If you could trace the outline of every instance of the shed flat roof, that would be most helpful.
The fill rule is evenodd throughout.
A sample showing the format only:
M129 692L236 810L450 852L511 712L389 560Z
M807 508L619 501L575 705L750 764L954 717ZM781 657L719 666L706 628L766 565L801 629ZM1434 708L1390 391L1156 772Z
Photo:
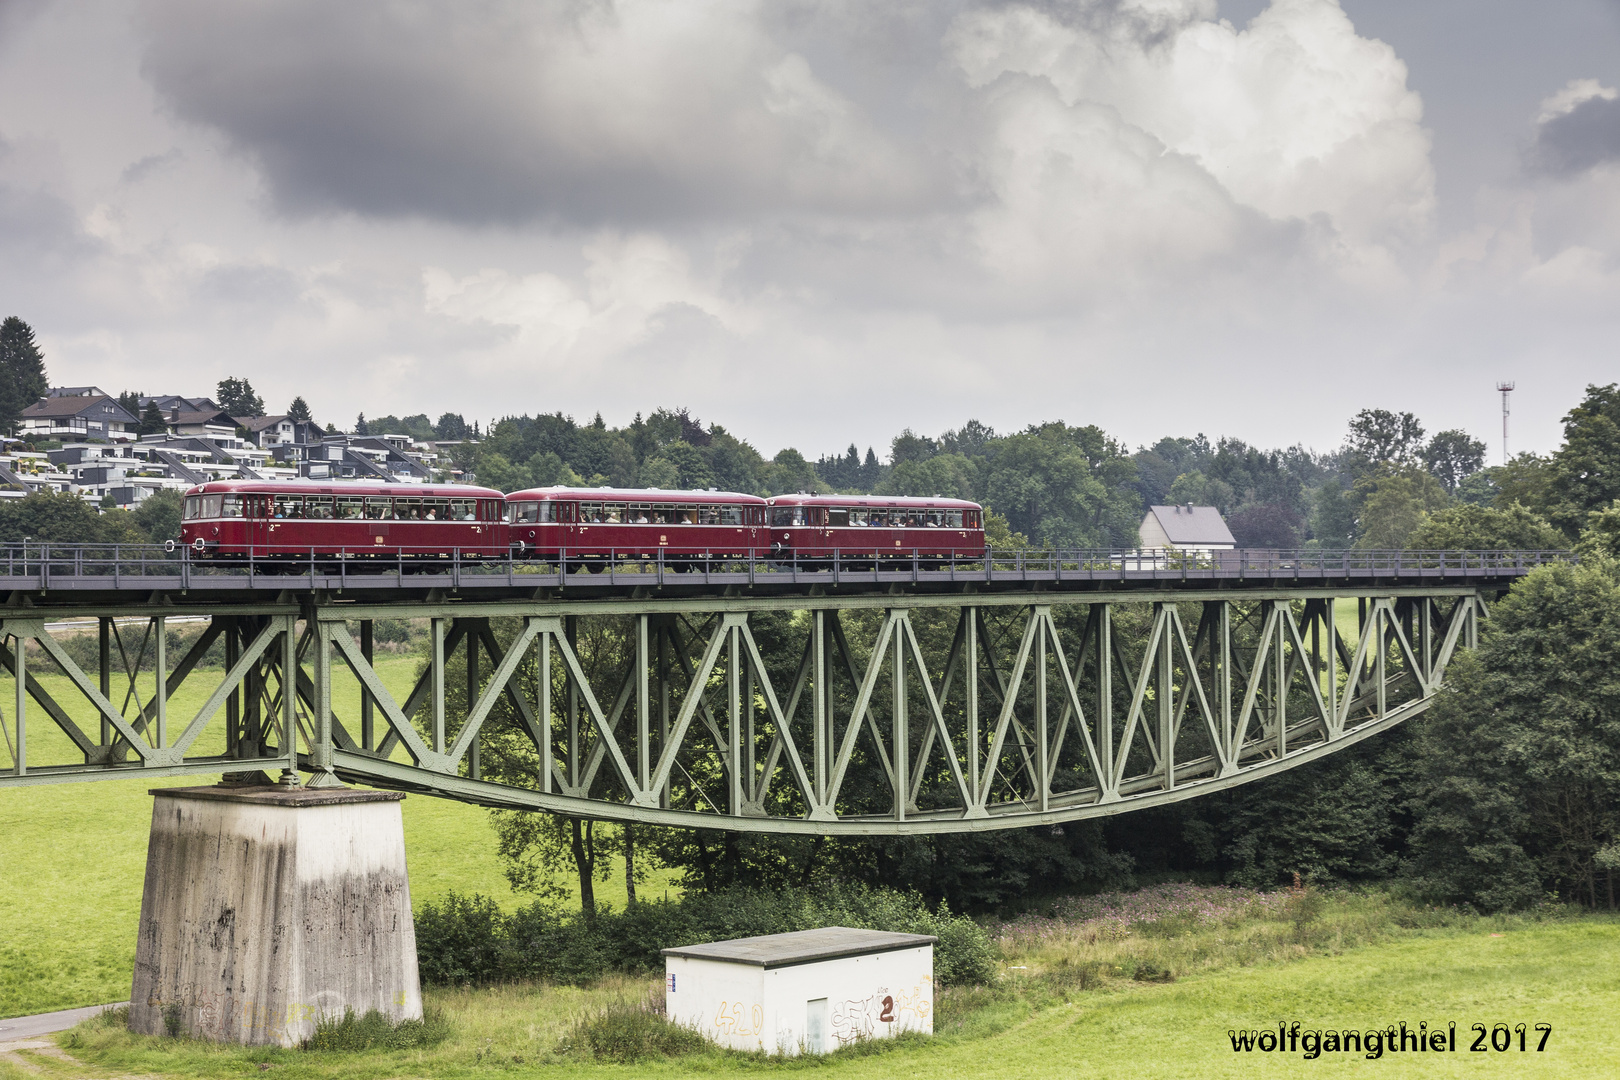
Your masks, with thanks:
M890 932L842 927L827 927L816 929L663 949L663 955L736 963L766 968L773 968L918 947L935 944L938 939L930 935Z

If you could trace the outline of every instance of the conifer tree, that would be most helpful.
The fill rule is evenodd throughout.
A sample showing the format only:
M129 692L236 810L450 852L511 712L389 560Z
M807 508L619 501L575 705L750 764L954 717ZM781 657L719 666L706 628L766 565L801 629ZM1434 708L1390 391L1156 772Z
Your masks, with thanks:
M41 399L49 389L42 353L37 344L31 327L19 317L9 316L0 325L0 427L8 434L16 435L21 413Z

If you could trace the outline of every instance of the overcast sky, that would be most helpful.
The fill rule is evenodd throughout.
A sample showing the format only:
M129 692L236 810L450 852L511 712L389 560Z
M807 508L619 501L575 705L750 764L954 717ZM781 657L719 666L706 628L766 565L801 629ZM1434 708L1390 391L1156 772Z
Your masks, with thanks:
M622 423L637 411L684 405L772 452L791 443L810 455L981 420L1005 431L1050 418L1098 425L1134 445L1168 434L1234 435L1264 445L1337 446L1351 412L1373 406L1416 411L1432 430L1462 425L1500 451L1499 379L1515 379L1513 449L1550 450L1585 384L1620 380L1620 0L1083 0L984 4L472 0L462 3L174 0L96 5L0 1L0 314L22 315L41 336L53 382L205 395L226 375L247 376L276 412L301 393L321 420L349 426L356 414L463 412L469 420L555 410Z

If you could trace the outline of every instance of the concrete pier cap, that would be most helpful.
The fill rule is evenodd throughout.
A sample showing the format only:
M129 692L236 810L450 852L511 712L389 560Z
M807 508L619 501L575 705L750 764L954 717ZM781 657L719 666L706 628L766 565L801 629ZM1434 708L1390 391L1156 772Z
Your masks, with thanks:
M313 1034L318 1019L376 1010L395 1020L421 1017L421 999L399 792L254 786L153 789L154 803L130 1007L130 1029L141 1034L182 1034L224 1042L297 1046Z

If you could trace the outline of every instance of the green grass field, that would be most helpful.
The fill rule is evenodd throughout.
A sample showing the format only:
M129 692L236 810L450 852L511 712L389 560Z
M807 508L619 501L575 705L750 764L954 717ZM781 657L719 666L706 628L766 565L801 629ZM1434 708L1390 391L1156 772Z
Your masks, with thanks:
M206 775L165 780L121 780L16 788L0 793L0 950L0 1018L123 1000L129 995L150 820L152 787L213 784L218 776ZM402 804L413 902L433 901L451 890L494 897L508 908L529 900L512 892L500 868L487 812L474 806L423 797L409 797ZM31 764L69 761L72 744L39 710L30 709L28 758ZM171 699L171 720L193 716L222 675L203 670ZM42 683L88 731L94 719L62 676L42 676ZM378 660L378 670L391 690L404 697L416 663L408 656ZM621 871L597 887L597 898L622 908L626 896ZM355 715L352 684L338 683L334 697L339 714ZM644 886L661 896L670 883L665 873ZM11 702L12 681L0 678L0 701Z
M586 1062L558 1048L575 1019L612 998L640 998L648 986L619 978L591 990L516 987L432 992L428 1000L448 1013L456 1033L440 1046L414 1051L344 1054L219 1047L192 1041L140 1038L96 1021L57 1038L71 1062L33 1053L0 1060L0 1078L141 1075L229 1077L269 1070L287 1078L459 1077L479 1075L659 1077L746 1074L810 1068L849 1078L919 1075L1014 1080L1072 1076L1107 1078L1249 1077L1371 1069L1403 1077L1612 1077L1620 1060L1620 1026L1612 1021L1620 1000L1620 923L1606 916L1552 921L1465 919L1453 927L1400 932L1372 944L1336 949L1330 922L1315 945L1248 966L1207 966L1168 985L1109 978L1092 989L1053 994L1020 984L1009 972L996 988L943 995L936 1014L937 1035L884 1045L866 1044L817 1060L776 1060L715 1050L624 1065ZM1270 1028L1297 1019L1304 1029L1365 1029L1458 1023L1458 1049L1448 1053L1391 1052L1372 1062L1362 1054L1233 1053L1229 1030ZM1468 1048L1474 1023L1531 1026L1527 1051L1471 1053ZM1266 928L1248 923L1188 931L1191 937L1249 936ZM1537 1022L1553 1026L1545 1050L1535 1052ZM1289 925L1273 922L1270 929L1286 937Z

